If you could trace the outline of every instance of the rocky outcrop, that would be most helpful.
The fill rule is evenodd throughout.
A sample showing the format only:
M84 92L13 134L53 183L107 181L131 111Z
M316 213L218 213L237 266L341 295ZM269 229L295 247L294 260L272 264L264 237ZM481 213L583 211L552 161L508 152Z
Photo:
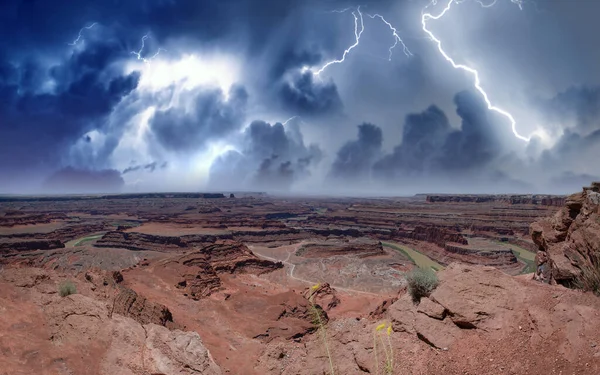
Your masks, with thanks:
M134 291L128 288L122 287L114 300L112 312L131 318L142 324L149 324L151 323L165 326L169 323L173 322L172 314L166 306L154 303L139 295Z
M183 291L189 298L196 299L206 298L215 292L221 289L222 284L219 275L224 273L233 274L240 274L245 273L258 275L284 267L282 263L259 259L242 243L231 241L226 241L206 246L194 252L179 256L175 256L165 263L155 266L162 272L177 275L180 279L175 286Z
M495 328L515 313L513 307L526 302L527 294L522 286L513 278L492 267L472 267L453 263L440 274L440 286L427 298L422 298L418 305L414 304L409 295L405 295L390 307L388 313L395 331L404 331L412 333L430 345L440 349L447 348L456 340L464 336L464 329L486 329Z
M509 249L504 248L490 249L479 249L458 244L446 243L444 249L449 252L452 253L469 256L472 260L472 264L482 264L492 266L506 266L506 265L519 262L514 253Z
M0 235L0 239L4 238L15 239L39 239L69 241L93 233L97 233L105 231L112 227L108 224L104 222L99 223L91 223L71 225L58 229L48 233L18 233L7 235Z
M94 247L119 248L123 248L131 250L146 250L169 251L175 251L189 246L181 237L167 236L159 236L132 232L112 231L107 233L95 243Z
M17 252L33 250L47 250L54 249L63 248L66 246L59 240L33 239L30 240L12 239L7 239L0 242L0 254L7 254L13 252Z
M18 225L28 225L46 223L50 223L56 220L65 220L69 217L64 213L60 212L56 212L39 214L24 214L18 211L7 211L4 216L0 216L0 226L5 227L12 227ZM0 202L2 199L0 197Z
M322 307L323 310L328 311L336 307L340 304L340 300L335 289L331 288L329 283L320 284L316 287L307 288L303 293L305 298Z
M538 247L538 252L536 258L536 264L537 268L535 278L548 283L558 282L569 286L577 276L581 273L581 269L600 260L600 183L594 183L590 188L584 188L582 192L569 196L564 206L556 213L554 217L543 219L531 225L530 230L534 242Z
M54 345L47 347L30 337L30 344L27 350L41 351L49 359L43 372L19 372L18 369L32 369L30 361L21 360L19 365L11 368L18 373L42 373L51 369L50 373L64 373L125 374L130 375L142 373L147 374L166 374L189 375L196 374L221 375L220 369L196 332L185 332L178 330L169 330L161 325L151 324L142 324L130 318L117 314L112 315L102 303L85 296L77 294L55 300L44 307L50 329L50 340ZM23 359L28 355L24 352Z
M176 260L185 267L181 275L182 280L176 285L178 288L183 289L188 297L196 300L208 297L213 293L217 291L221 288L221 281L214 269L208 260L209 257L204 254L198 253L193 253Z
M224 241L216 244L206 246L199 251L199 254L203 255L217 273L225 272L230 273L245 273L260 274L284 267L280 261L276 263L271 261L260 259L251 252L246 245L239 242L229 241Z
M381 242L367 238L361 238L357 239L352 239L346 242L334 241L328 242L310 243L302 245L296 253L297 256L301 256L305 258L322 258L340 255L353 255L363 257L382 255L386 254L385 253Z
M448 228L432 226L417 226L411 230L398 229L398 236L415 240L430 242L442 247L444 247L447 242L452 242L465 245L469 243L465 237L461 234Z

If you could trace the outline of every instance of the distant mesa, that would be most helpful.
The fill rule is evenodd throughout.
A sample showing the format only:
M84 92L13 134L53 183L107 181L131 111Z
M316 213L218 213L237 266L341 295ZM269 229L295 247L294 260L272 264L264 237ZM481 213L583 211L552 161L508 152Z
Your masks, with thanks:
M519 204L528 204L546 206L562 207L566 201L566 196L562 195L488 195L478 195L459 194L455 195L449 194L439 194L437 195L426 195L426 201L432 203L496 203Z
M124 200L131 199L175 199L179 198L184 199L212 199L225 198L225 195L221 193L141 193L119 194L112 194L106 193L102 194L88 193L88 195L73 195L51 196L0 196L0 202L4 202L21 201L25 202L32 201L67 201L90 200L115 200L120 199Z

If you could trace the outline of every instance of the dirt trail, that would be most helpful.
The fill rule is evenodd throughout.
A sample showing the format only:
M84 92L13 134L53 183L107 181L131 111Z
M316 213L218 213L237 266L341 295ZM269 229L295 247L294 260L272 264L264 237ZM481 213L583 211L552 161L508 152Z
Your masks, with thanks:
M306 283L312 285L319 283L319 281L313 280L309 280L301 278L294 276L294 272L296 265L290 261L291 256L297 251L297 247L303 245L300 242L297 246L290 250L286 251L288 255L285 260L278 259L261 254L256 251L254 247L250 246L249 247L253 253L259 257L276 262L281 262L285 265L289 266L289 275L291 279ZM349 293L356 293L374 296L380 297L385 295L381 294L363 291L337 286L332 284L331 286L337 290L342 291Z

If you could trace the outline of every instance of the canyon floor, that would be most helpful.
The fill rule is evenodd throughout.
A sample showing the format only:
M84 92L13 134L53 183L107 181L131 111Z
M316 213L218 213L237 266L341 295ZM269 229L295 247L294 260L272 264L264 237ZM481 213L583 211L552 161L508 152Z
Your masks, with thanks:
M555 214L566 204L566 196L484 196L420 195L408 198L307 198L275 197L262 194L173 194L86 196L0 197L0 374L399 374L600 374L600 299L592 294L532 280L538 246L531 238L530 224ZM430 296L414 303L408 294L405 274L418 267L435 271L441 282ZM60 296L70 283L77 293ZM321 323L315 321L314 311L320 311Z

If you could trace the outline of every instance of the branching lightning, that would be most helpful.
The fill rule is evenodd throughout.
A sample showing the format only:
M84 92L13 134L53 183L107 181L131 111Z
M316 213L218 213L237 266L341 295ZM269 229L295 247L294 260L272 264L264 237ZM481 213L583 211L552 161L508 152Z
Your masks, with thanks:
M161 48L159 48L155 54L147 58L142 56L142 53L145 46L145 40L149 38L149 37L148 33L142 37L141 42L141 46L139 50L137 51L131 51L131 54L136 55L137 59L143 61L144 63L148 63L159 55L161 51L166 51L165 49Z
M449 0L446 6L441 13L435 16L429 13L423 13L421 20L423 30L436 45L439 52L453 67L453 68L462 70L472 75L474 79L474 86L483 97L489 110L494 111L505 117L510 121L513 134L518 138L525 141L529 141L531 137L526 137L519 134L516 128L516 121L510 113L500 108L493 105L490 101L486 92L482 87L478 71L472 68L462 64L458 64L443 50L441 41L427 28L427 21L432 20L437 20L443 17L450 9L453 3L458 3L458 0ZM511 0L511 2L516 3L521 9L522 5L522 0ZM485 7L489 7L495 4L496 0L491 3L484 6L480 1L477 1ZM435 5L435 2L431 3Z
M398 34L396 29L386 20L385 21L384 17L378 14L370 15L368 14L369 17L373 19L377 17L381 19L392 31L395 41L395 42L389 49L389 61L393 60L392 59L393 50L398 44L399 43L403 46L403 50L404 54L408 57L413 56L412 52L410 51L404 42Z
M82 35L83 31L87 29L88 30L93 28L97 23L96 21L89 26L86 26L80 29L79 33L77 37L73 42L69 43L67 45L74 46L82 39Z
M330 65L343 63L350 51L359 45L361 36L365 29L364 24L363 14L361 11L359 6L352 14L354 18L354 26L355 40L354 44L347 48L340 59L334 60L328 62L318 70L316 70L306 67L302 67L302 72L309 70L318 76ZM379 14L372 15L368 14L366 15L372 19L378 18L382 20L390 29L394 38L394 44L389 49L389 53L388 60L391 61L394 48L400 43L402 45L404 54L408 57L413 56L412 53L399 35L396 29L384 17ZM346 8L339 10L333 10L329 13L344 13L353 8Z
M346 57L350 51L359 45L360 38L364 30L363 16L360 10L360 7L358 7L356 12L353 11L352 13L354 20L355 43L346 49L343 54L341 59L337 60L333 60L327 63L317 71L314 71L314 74L318 76L320 74L328 67L333 64L339 64L344 62ZM333 11L342 13L348 9L341 11ZM360 28L358 27L360 22Z

